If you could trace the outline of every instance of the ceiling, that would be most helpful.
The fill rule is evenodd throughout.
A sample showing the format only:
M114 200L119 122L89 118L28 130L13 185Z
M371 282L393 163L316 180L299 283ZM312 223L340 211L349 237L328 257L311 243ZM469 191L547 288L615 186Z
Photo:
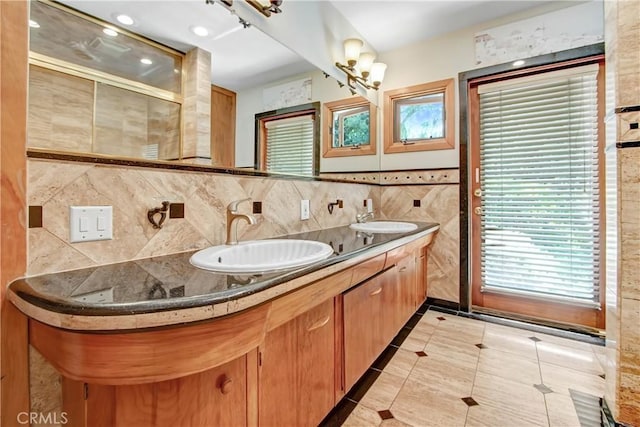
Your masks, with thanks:
M126 14L134 18L134 24L125 28L182 51L186 51L195 46L212 52L212 83L236 91L263 84L314 69L314 67L287 48L255 28L243 28L239 23L238 18L221 5L205 4L205 0L125 1L97 0L58 0L62 3L122 27L115 19L118 14ZM524 0L500 1L481 0L411 1L380 1L330 0L334 6L369 43L377 52L382 52L530 8L551 1L545 0L528 1ZM195 26L203 26L210 32L205 38L195 35L191 30ZM287 2L316 0L283 0L282 11L286 14Z

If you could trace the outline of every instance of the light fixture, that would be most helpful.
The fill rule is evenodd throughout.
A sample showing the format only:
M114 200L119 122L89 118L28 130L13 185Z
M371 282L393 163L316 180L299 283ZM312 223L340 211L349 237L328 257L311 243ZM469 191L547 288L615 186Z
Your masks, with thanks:
M356 84L360 85L364 88L378 90L384 76L387 66L382 63L374 63L375 55L370 52L361 53L363 42L359 39L352 38L345 40L344 45L346 65L336 61L335 65L347 75L347 83L352 94L356 94Z
M149 65L153 64L153 61L147 58L144 58L140 59L140 62L145 65Z
M267 17L271 16L272 13L276 14L283 12L280 8L281 4L282 4L283 0L244 0L249 4L261 13Z
M219 2L228 8L232 7L233 5L233 0L218 0ZM205 4L215 4L216 1L214 0L205 0Z
M124 25L133 25L134 21L130 16L123 14L121 14L116 17L117 21Z
M193 26L192 28L191 26L191 31L196 35L201 37L205 37L209 35L209 31L204 27L200 26Z
M512 64L514 67L518 67L524 65L525 63L525 61L523 60L517 60L512 63Z
M105 28L102 30L104 34L109 36L111 37L115 37L119 34L114 29L110 28Z
M32 28L40 28L40 24L38 22L33 20L29 20L29 26Z

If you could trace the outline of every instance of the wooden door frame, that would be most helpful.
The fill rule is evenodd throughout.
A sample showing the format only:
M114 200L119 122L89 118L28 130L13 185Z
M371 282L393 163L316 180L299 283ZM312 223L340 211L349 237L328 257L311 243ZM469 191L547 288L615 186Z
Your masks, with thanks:
M16 425L16 416L21 412L29 412L29 395L28 346L27 318L5 298L6 288L11 281L25 274L27 253L26 220L26 140L28 53L28 2L24 0L0 1L0 97L2 101L0 108L0 299L1 320L0 337L1 344L0 361L2 378L0 396L0 418L2 426Z
M473 175L472 149L471 120L477 119L478 108L469 101L474 89L469 82L476 82L480 80L489 81L507 73L514 75L525 75L543 67L549 67L556 63L575 61L604 54L604 43L591 45L527 59L527 66L517 70L513 69L512 63L507 63L461 73L459 75L460 131L460 239L460 311L472 312L472 291L471 284L473 264L471 259L472 255L472 237L471 217L474 205L471 194ZM601 310L596 319L591 319L594 327L600 329L604 328L604 310ZM568 306L564 304L555 305L549 304L549 314L561 308L565 310ZM523 298L524 311L529 310L531 302ZM574 319L580 321L585 320L580 313L572 314ZM604 305L605 288L601 285L601 299ZM600 280L604 283L604 274ZM601 231L604 236L604 230L601 226ZM598 85L601 91L603 85Z

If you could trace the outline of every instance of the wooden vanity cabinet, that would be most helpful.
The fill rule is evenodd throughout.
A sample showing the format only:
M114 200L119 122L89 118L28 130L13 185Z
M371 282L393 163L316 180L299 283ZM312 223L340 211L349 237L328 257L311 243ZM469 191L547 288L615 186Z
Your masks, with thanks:
M426 297L426 246L431 242L429 237L377 255L266 302L220 318L190 324L134 331L115 331L109 334L81 332L59 328L29 319L29 341L62 375L63 412L68 413L68 426L152 426L317 426L337 402L359 379L389 344Z
M84 425L93 427L134 426L166 427L179 426L226 426L233 427L247 425L247 357L243 356L225 364L200 373L171 380L144 384L112 386L88 384L86 388L86 422L82 424L77 423L78 417L71 418L74 425Z
M343 320L344 376L345 390L349 390L388 345L416 310L417 289L416 260L415 254L411 253L397 261L397 264L345 293L343 297Z
M264 342L259 348L258 394L259 398L259 425L264 427L279 426L316 426L335 405L334 393L335 389L334 379L335 359L334 299L332 298L267 333Z
M388 271L370 279L344 294L343 299L343 336L344 358L344 375L345 391L349 390L368 368L387 345L389 332L387 314L385 306L396 297L387 277Z

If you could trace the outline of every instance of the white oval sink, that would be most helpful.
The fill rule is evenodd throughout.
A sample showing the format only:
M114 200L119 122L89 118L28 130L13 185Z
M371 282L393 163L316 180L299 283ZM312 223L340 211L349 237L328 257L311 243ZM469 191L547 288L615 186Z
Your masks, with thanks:
M418 228L416 224L405 222L383 221L371 221L373 222L357 223L350 224L350 228L359 231L374 233L403 233L412 231Z
M190 263L199 268L222 273L265 273L305 266L324 259L335 253L331 246L321 242L306 240L282 239L269 239L267 240L245 241L235 245L223 245L210 247L196 252L190 259Z

